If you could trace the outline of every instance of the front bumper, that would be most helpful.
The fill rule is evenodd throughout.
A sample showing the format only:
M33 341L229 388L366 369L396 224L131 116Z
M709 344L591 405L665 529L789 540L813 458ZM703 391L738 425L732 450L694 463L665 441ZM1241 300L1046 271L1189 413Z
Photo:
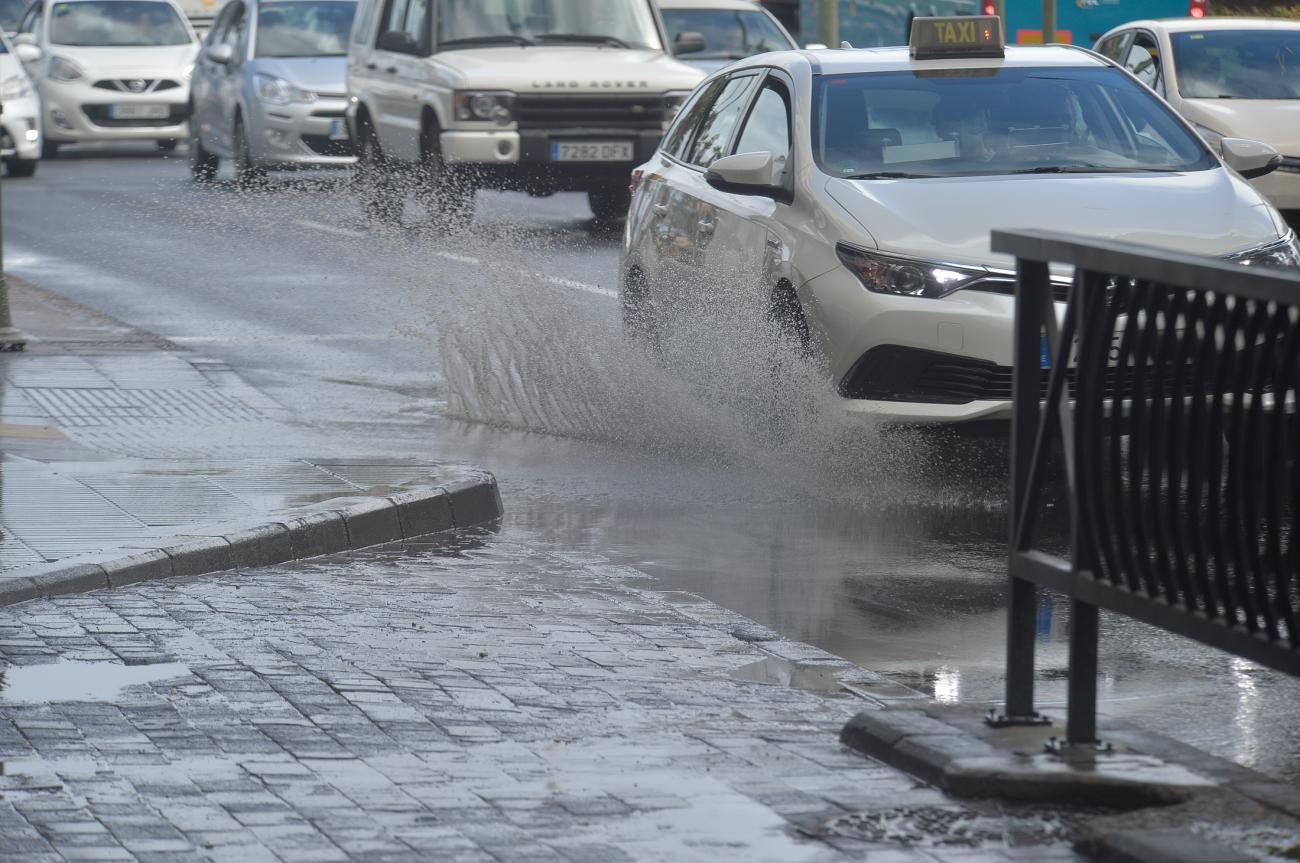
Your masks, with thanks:
M189 87L187 81L162 92L138 93L122 92L94 86L89 81L59 82L43 79L38 84L42 106L43 133L49 140L66 143L155 139L182 139L187 137L187 106ZM114 105L162 105L167 107L167 117L154 119L114 119Z
M3 140L0 144L0 148L7 152L12 150L12 158L24 160L34 160L40 158L42 140L39 102L34 95L25 99L13 100L5 102L2 117Z
M553 191L579 191L614 182L626 185L632 170L652 157L662 137L661 130L625 130L601 128L597 129L553 129L444 131L441 136L441 152L445 161L476 176L482 185L496 188ZM615 162L552 162L552 144L563 141L632 142L632 159Z
M1300 157L1287 157L1281 167L1271 173L1251 181L1252 185L1275 207L1281 210L1300 210Z
M338 167L352 165L356 160L353 144L344 121L347 99L342 96L321 97L310 103L292 103L288 105L271 105L253 102L249 114L249 135L254 161L264 167Z

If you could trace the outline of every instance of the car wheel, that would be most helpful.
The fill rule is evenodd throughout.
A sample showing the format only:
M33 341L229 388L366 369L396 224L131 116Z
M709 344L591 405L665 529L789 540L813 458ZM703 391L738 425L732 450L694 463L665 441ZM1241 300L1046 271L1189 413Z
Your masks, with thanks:
M620 296L623 328L624 334L627 339L646 348L652 353L657 355L660 347L660 327L648 280L640 269L634 269L628 273Z
M175 151L179 143L177 139L163 139L156 142L157 149L161 152L170 152Z
M426 123L421 139L422 162L417 189L417 196L428 213L433 227L440 230L453 231L465 230L472 225L475 207L477 188L473 177L466 173L450 170L442 156L439 141L440 134L437 126Z
M37 169L38 163L38 159L26 159L12 158L5 161L6 169L6 176L13 178L25 178L33 176Z
M783 341L795 349L800 357L806 359L812 356L812 341L808 323L796 291L790 283L782 280L771 294L768 317L778 328Z
M403 207L402 196L391 167L381 152L376 132L366 122L360 126L357 145L357 161L355 171L355 183L366 217L375 222L392 225L400 224Z
M626 186L610 184L590 189L587 194L590 207L598 225L608 226L617 224L621 220L626 218L631 200L630 190Z
M244 122L237 116L234 127L235 165L235 179L237 184L245 188L255 187L265 181L266 175L265 170L256 164L253 158Z
M42 141L41 159L56 159L62 142L53 141L48 139Z
M210 182L215 179L219 168L219 158L206 150L202 145L198 129L199 124L192 118L189 139L189 153L191 177L196 182Z

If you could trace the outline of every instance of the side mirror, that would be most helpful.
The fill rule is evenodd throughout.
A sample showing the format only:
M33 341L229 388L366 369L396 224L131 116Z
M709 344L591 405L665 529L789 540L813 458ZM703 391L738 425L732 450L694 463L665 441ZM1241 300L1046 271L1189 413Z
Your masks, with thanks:
M709 167L705 175L706 182L720 190L737 194L776 197L783 195L785 191L773 185L774 155L765 151L730 155L717 159Z
M388 31L379 36L376 42L376 49L385 51L412 54L417 52L418 46L415 41L408 33L400 31Z
M1282 158L1281 154L1271 146L1257 141L1235 138L1223 138L1220 144L1221 154L1226 165L1239 173L1243 178L1250 179L1264 176L1272 172L1281 164Z
M34 63L40 60L43 55L42 49L38 45L27 43L19 43L14 45L14 54L21 63L28 64Z
M211 62L221 65L228 65L232 62L234 54L231 46L227 44L213 44L204 48L203 53L204 57Z
M828 50L828 46L824 44L820 43L809 43L805 45L805 50Z
M703 52L707 49L707 43L703 34L695 31L686 31L680 33L675 37L673 47L674 53L678 55Z

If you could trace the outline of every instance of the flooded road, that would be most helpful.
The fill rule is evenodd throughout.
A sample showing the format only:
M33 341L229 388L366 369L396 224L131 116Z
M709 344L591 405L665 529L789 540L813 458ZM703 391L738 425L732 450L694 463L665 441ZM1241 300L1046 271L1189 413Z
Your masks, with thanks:
M668 370L622 339L615 295L619 236L594 230L583 198L483 194L474 231L450 238L425 231L414 208L404 229L379 234L364 222L341 180L331 176L281 179L268 191L243 193L226 184L198 190L189 183L184 157L162 160L143 148L69 157L43 165L38 179L4 186L9 272L230 364L267 393L358 453L481 463L501 479L510 535L655 578L655 586L695 591L798 640L808 641L947 701L987 703L1000 699L1004 625L1006 453L996 444L951 448L843 428L825 407L793 396L802 380L798 368L773 376L751 340L725 332ZM1293 708L1300 686L1243 662L1131 622L1107 620L1103 628L1102 709L1263 770L1300 779L1300 729ZM1040 609L1040 698L1046 706L1063 703L1067 605L1047 598Z

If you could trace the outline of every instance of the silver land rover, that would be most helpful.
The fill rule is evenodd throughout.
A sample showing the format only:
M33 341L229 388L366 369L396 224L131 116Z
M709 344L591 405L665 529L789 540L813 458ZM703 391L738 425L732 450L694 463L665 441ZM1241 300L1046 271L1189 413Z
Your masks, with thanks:
M348 59L348 127L358 152L358 183L368 215L383 222L399 219L405 191L413 188L434 217L452 226L470 221L477 188L511 189L543 197L558 191L586 191L596 219L609 222L627 214L630 172L654 153L662 134L704 74L671 56L705 48L701 34L680 33L670 53L664 26L653 0L361 0L351 36Z

